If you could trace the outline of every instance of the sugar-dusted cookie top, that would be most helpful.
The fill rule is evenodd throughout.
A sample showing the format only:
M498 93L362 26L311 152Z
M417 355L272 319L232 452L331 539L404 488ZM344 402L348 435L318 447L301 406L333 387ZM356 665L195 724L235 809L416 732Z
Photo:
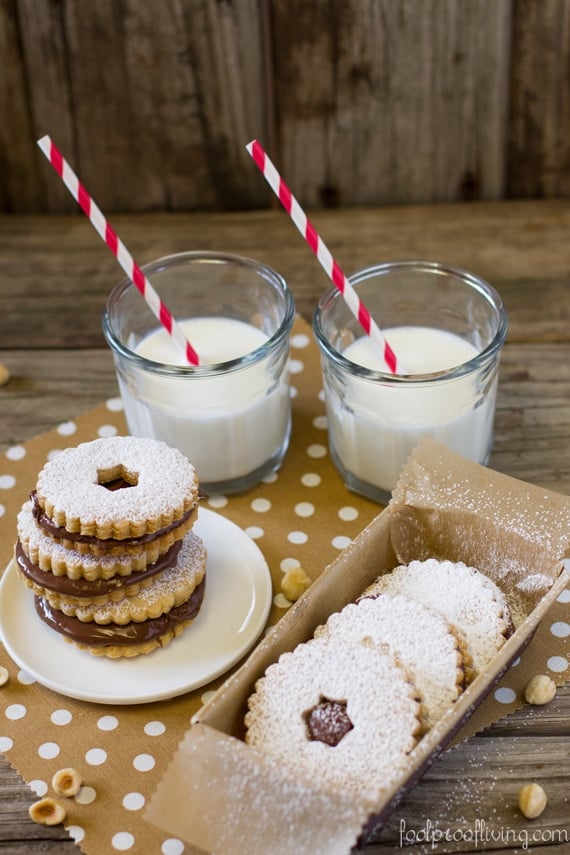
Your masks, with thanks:
M254 693L249 699L249 710L245 717L247 743L275 757L281 763L306 774L314 781L345 788L350 792L375 796L396 779L405 764L406 756L415 746L420 729L420 701L406 674L391 657L371 644L348 642L331 637L313 639L282 655L257 682Z
M325 625L317 629L315 636L320 637L332 636L343 638L348 641L361 641L370 638L376 645L381 645L394 656L412 678L422 697L425 728L431 728L453 704L465 687L466 664L470 666L470 658L466 663L467 653L447 619L440 613L406 596L382 594L376 597L362 599L357 603L348 604L340 612L332 614Z
M38 475L36 493L38 506L54 525L68 532L100 538L124 539L155 532L180 519L196 505L198 498L198 478L193 466L181 452L155 439L116 436L96 440L65 449L45 465Z
M504 594L493 581L473 567L445 560L428 559L424 561L413 561L379 577L366 591L364 597L383 593L400 594L414 599L443 613L450 624L458 630L464 638L473 661L473 668L478 673L484 670L486 666L513 631L512 620L508 603Z

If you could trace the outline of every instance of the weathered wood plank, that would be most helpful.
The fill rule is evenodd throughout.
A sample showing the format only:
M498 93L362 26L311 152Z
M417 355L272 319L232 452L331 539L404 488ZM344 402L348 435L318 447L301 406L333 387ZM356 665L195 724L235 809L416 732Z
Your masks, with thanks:
M63 855L78 855L78 848L61 826L51 828L33 822L28 816L28 808L38 798L11 767L5 757L0 757L0 789L2 796L0 803L0 851L5 855L22 855L51 852Z
M489 280L502 293L510 318L509 341L570 341L570 242L570 205L565 201L552 201L547 203L515 202L360 209L316 212L312 219L347 274L367 265L398 258L422 258L461 266ZM97 347L104 344L100 321L106 295L124 274L84 216L61 217L0 217L0 348L19 347L23 328L34 347ZM318 296L331 284L284 211L242 213L116 215L110 220L140 263L174 252L195 249L217 249L259 258L281 272L292 286L298 310L310 321ZM542 270L540 288L528 270ZM14 276L19 282L16 296L9 287ZM41 298L42 313L36 309Z
M32 136L30 107L26 85L24 64L20 49L17 7L17 0L0 0L0 60L1 64L0 83L0 210L12 213L41 210L41 199L38 195L38 182L39 172L34 150L35 146Z
M506 344L501 364L493 449L489 465L509 475L570 495L570 437L568 427L570 423L570 344L548 345Z
M462 198L499 198L503 193L511 0L484 0L474 3L452 0L389 0L349 3L278 0L274 5L275 81L280 133L279 161L299 197L312 207L328 202L349 205L448 200Z
M559 761L568 754L570 739L553 737L497 737L493 739L473 739L443 754L414 790L407 796L386 824L379 837L383 844L365 850L372 855L386 852L386 846L400 847L404 843L406 852L416 853L473 852L484 851L519 852L529 840L548 845L548 852L568 852L570 833L567 798L570 781L570 772ZM540 783L546 781L548 804L545 812L531 823L520 814L517 805L518 790L526 783L534 781ZM430 822L449 839L434 839L423 846L415 845L426 841L420 835ZM475 840L475 831L479 826L480 838Z
M570 194L570 67L570 4L565 0L553 0L538 4L530 0L515 0L513 12L513 27L511 73L511 96L507 156L507 194L512 197L558 197Z
M242 147L254 135L264 140L303 205L310 207L485 198L570 195L570 82L570 0L551 0L543 5L525 0L363 0L357 2L261 0L220 3L215 0L181 0L161 5L148 0L103 0L86 8L80 0L0 0L0 170L0 210L22 212L70 212L75 206L36 148L35 138L50 132L104 211L242 209L274 205L274 200Z
M11 381L0 389L1 449L13 444L18 444L63 422L72 420L83 412L96 406L109 398L119 395L111 353L107 348L95 350L91 349L79 351L56 351L38 350L28 353L13 351L8 354L0 353L0 359L11 372Z
M549 704L542 706L536 706L526 705L498 722L492 725L481 734L479 738L495 737L506 735L512 736L516 735L525 736L532 735L533 737L548 736L570 737L570 683L557 688L556 696Z
M509 342L570 340L570 304L567 297L570 284L570 208L567 202L553 201L548 203L516 202L426 206L320 211L311 217L347 274L367 265L398 258L422 258L462 266L489 280L501 293L510 317ZM107 293L124 276L119 266L84 217L24 217L0 216L0 318L1 337L0 348L21 348L24 333L26 347L48 347L56 335L59 347L97 347L104 344L100 320ZM252 256L278 269L292 286L298 310L310 321L318 297L331 284L284 211L262 211L243 214L147 214L134 217L116 215L110 220L140 263L171 253L192 249L216 249ZM529 269L544 271L539 287L528 275ZM46 296L39 314L37 297Z
M50 133L104 211L236 207L257 205L266 197L243 147L251 135L262 134L265 127L264 101L255 95L259 89L262 45L257 1L249 0L235 4L220 4L210 0L187 0L161 5L148 0L103 0L86 8L79 0L65 0L57 5L43 0L18 0L22 41L34 135ZM72 210L65 190L46 163L41 173L47 211ZM39 189L36 210L44 208Z

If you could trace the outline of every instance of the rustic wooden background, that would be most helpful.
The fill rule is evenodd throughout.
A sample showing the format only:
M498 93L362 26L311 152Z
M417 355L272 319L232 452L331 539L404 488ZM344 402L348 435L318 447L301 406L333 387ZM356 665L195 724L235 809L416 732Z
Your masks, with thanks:
M243 147L254 136L262 141L303 205L311 208L476 199L570 197L570 0L0 0L0 212L73 212L76 207L34 144L37 138L49 132L105 212L253 209L275 203Z

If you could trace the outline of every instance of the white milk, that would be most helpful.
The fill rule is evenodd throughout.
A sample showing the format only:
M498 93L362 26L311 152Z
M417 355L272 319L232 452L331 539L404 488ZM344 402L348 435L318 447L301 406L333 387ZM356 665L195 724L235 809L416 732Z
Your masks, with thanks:
M276 375L274 360L265 358L254 364L209 376L170 376L139 369L135 378L118 376L130 433L157 438L183 451L195 466L202 484L214 484L244 477L277 456L288 439L290 428L290 405L287 371ZM262 331L244 322L224 317L202 317L178 321L200 358L200 365L209 365L243 357L269 340ZM140 341L134 349L137 354L155 362L171 366L187 364L164 329L157 329Z
M179 325L199 356L201 365L210 365L231 360L248 354L268 340L267 335L260 329L244 322L226 317L201 317L180 321ZM158 329L142 340L136 347L136 352L148 359L168 365L187 365L184 355L179 351L166 331L162 329Z
M464 456L480 463L486 462L490 451L496 388L496 374L489 389L477 389L473 374L451 380L438 378L434 380L394 386L386 383L358 378L353 375L342 375L346 382L342 401L331 386L327 390L327 408L330 443L333 456L348 475L389 493L394 489L402 465L420 438L427 434ZM467 361L479 352L468 342L450 333L432 328L396 327L384 331L399 360L410 374L444 371ZM386 371L381 359L368 337L363 337L348 346L342 354L350 361L371 369Z

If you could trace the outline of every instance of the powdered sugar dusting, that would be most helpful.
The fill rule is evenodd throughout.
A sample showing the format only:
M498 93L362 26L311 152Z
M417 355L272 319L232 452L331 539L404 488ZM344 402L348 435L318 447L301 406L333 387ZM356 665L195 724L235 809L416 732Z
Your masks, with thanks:
M510 609L504 594L492 581L475 569L460 562L442 561L430 559L424 561L413 561L379 577L365 592L365 596L386 593L405 595L442 612L450 623L463 635L477 672L482 672L505 641L512 629Z
M531 567L534 558L557 564L570 546L570 533L566 526L561 526L561 519L568 515L568 498L533 485L527 485L458 457L429 438L424 438L417 445L404 470L390 502L391 510L396 511L408 507L427 515L433 509L443 521L450 514L455 526L463 521L473 553L469 562L494 578L495 566L499 567L506 550L494 558L490 553L496 541L495 537L485 538L484 532L495 533L498 527L507 534L509 549L517 551L522 559L526 556L526 564ZM409 556L401 556L403 562L409 560ZM458 542L464 534L458 534Z
M194 467L182 453L157 440L123 436L103 438L65 449L53 460L47 463L38 475L37 484L38 499L48 515L59 525L64 525L70 531L80 531L91 535L93 524L110 532L99 536L111 537L118 520L128 521L136 531L145 526L149 520L156 520L156 527L168 524L194 505L197 499L198 481ZM136 484L127 488L110 491L100 484L100 473L122 469L136 474Z
M368 787L377 793L394 782L402 769L407 755L414 747L419 729L420 706L403 670L387 655L380 652L376 647L330 637L313 639L282 655L278 661L267 669L265 676L258 681L255 693L249 698L249 711L246 716L246 742L273 756L289 768L299 766L315 780L361 793ZM334 747L309 738L304 715L324 698L346 702L346 712L353 726Z
M315 632L316 637L341 636L348 641L361 641L369 636L373 642L386 645L392 654L408 673L419 690L424 706L426 727L432 727L452 705L462 690L463 677L462 658L456 637L443 615L409 597L385 594L374 598L361 599L357 604L348 604L341 612L331 615L326 624Z

